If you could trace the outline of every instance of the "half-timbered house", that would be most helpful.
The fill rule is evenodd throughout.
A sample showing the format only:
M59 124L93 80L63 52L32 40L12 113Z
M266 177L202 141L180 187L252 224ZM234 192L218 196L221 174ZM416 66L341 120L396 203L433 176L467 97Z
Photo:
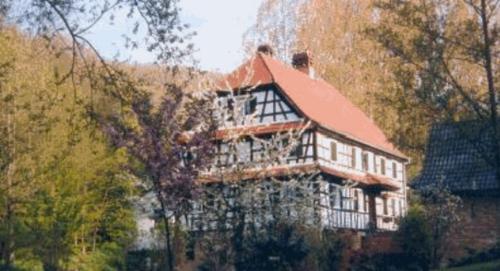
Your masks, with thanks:
M308 176L307 180L315 184L311 186L318 198L314 202L317 221L323 228L343 228L361 230L396 230L397 218L405 214L407 207L405 166L409 159L394 147L371 119L330 84L314 76L310 56L307 52L294 55L291 66L274 59L270 47L261 46L255 56L238 68L217 85L216 112L220 125L215 137L217 152L213 166L203 178L207 186L232 178L238 181L261 181L267 178L276 178L285 182L293 176ZM207 213L200 204L194 211L204 215ZM282 199L288 196L281 189L275 196ZM200 216L192 215L192 226ZM288 134L293 140L279 135ZM240 169L236 175L235 168ZM272 156L279 153L278 157Z

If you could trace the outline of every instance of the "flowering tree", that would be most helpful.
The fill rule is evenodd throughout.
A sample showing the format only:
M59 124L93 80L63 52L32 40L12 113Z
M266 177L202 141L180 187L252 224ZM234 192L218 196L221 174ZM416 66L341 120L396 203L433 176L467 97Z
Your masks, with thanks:
M210 162L213 151L210 139L215 126L211 119L211 111L205 105L208 97L201 95L186 95L179 86L169 85L163 98L157 109L152 104L149 95L143 93L138 95L133 100L129 111L123 116L98 116L100 124L114 146L127 149L130 155L142 165L140 170L134 169L135 173L144 180L146 185L156 196L160 211L160 217L163 221L169 269L173 271L172 254L170 240L169 218L180 216L189 209L189 202L196 197L196 187L195 182L201 170Z

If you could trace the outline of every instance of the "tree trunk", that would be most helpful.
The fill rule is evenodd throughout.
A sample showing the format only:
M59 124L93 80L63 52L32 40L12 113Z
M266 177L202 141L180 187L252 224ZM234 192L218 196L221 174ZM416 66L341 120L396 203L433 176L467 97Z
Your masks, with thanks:
M7 226L6 239L4 244L2 257L6 271L12 269L12 264L14 244L14 236L13 221L14 217L13 212L13 203L11 202L12 192L13 181L15 170L16 143L15 139L16 125L15 126L16 108L15 99L12 99L12 109L11 113L7 113L7 127L8 143L8 147L11 151L11 160L8 166L7 171L7 186L5 198L6 213L5 216L5 222Z
M5 220L7 225L7 229L6 240L5 240L2 248L2 252L3 268L6 270L10 270L12 269L13 247L13 237L12 216L12 212L8 198L7 199L7 207Z
M166 212L167 212L165 205L161 197L160 198L159 196L160 203L161 205L162 217L164 224L164 231L166 239L166 243L167 263L168 271L172 271L174 270L173 265L173 258L171 246L171 235L169 223ZM161 192L160 195L161 196Z
M487 11L486 0L481 0L481 19L483 35L483 39L484 45L483 52L485 60L484 63L484 68L487 76L488 88L490 112L490 122L492 129L493 144L494 166L498 186L500 189L500 152L499 133L498 129L499 127L498 120L497 95L494 83L491 49L491 42L489 34L489 24Z

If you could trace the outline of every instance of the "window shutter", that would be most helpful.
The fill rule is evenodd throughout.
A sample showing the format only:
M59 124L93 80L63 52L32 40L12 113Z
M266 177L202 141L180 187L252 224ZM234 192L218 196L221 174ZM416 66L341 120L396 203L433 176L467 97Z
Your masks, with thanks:
M336 161L337 161L337 146L336 142L331 142L330 144L331 156L331 160Z
M352 152L351 161L352 168L356 168L356 148L354 147L352 147L352 151L350 152Z
M362 156L362 167L364 171L368 171L368 153L363 153Z
M384 215L388 215L388 208L387 204L388 206L387 198L384 197L383 200L383 213Z
M386 172L385 159L382 158L381 161L381 174L384 175L386 174Z
M392 172L393 178L397 178L397 165L394 161L392 164Z

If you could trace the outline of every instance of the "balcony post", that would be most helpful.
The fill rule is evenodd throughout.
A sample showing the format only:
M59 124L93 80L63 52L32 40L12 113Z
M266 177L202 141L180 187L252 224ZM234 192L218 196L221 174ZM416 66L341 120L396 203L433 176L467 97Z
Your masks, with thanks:
M377 220L376 207L376 203L375 199L377 194L375 191L369 191L371 190L367 191L368 200L369 216L369 231L371 231L373 232L377 230Z

